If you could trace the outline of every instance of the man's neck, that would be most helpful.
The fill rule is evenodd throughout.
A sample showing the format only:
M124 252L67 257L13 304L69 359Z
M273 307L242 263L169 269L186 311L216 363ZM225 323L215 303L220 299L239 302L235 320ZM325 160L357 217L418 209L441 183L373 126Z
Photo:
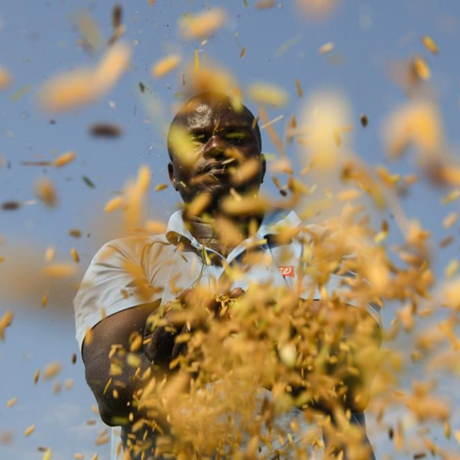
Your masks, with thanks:
M184 213L184 220L189 230L196 240L208 247L215 250L221 254L226 256L243 241L254 234L260 225L263 216L227 216L216 212L210 214L204 214L200 216L188 216Z

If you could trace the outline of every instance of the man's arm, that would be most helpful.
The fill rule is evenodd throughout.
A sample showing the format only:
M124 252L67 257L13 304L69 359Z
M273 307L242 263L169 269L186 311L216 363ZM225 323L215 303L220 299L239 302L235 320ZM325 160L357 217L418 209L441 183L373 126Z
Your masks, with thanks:
M341 305L337 308L332 309L326 302L316 300L308 303L308 326L307 331L303 336L304 340L316 340L318 350L316 356L311 358L307 367L306 380L315 396L308 401L308 406L330 413L339 407L349 409L353 412L363 412L369 403L372 384L379 364L379 350L382 338L381 329L376 320L366 311L350 305Z
M373 317L366 311L350 305L346 305L348 319L344 327L344 335L337 345L334 355L335 359L331 365L332 370L341 382L344 390L343 397L343 406L355 413L363 412L369 404L372 386L380 361L380 348L382 340L382 334L381 327Z
M97 400L101 417L104 422L111 426L129 424L142 417L136 406L136 394L144 387L145 383L142 379L145 372L152 368L152 364L144 351L144 335L147 319L159 306L160 300L153 303L127 309L105 318L94 327L87 335L84 342L82 351L87 381Z

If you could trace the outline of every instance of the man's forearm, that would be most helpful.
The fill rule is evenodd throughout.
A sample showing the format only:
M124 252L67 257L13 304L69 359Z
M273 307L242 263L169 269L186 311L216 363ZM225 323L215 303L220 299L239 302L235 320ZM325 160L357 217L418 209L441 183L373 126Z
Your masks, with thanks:
M120 350L110 358L102 357L92 363L92 369L87 369L87 381L97 400L102 420L109 426L128 425L145 416L145 411L140 410L138 402L144 388L154 374L151 362L143 352L132 353Z

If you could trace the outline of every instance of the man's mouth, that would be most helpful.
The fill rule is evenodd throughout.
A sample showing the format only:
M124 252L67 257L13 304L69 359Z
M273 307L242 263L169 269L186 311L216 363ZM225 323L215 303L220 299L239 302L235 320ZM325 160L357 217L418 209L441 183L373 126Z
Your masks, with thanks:
M233 159L228 159L221 162L213 162L207 165L200 169L196 175L191 181L196 184L203 183L209 183L210 179L213 182L220 182L221 180L230 179L230 175L232 174L232 170L237 160Z
M200 173L200 175L228 175L230 171L231 164L235 161L233 159L230 161L228 160L223 162L215 163L210 164L204 167Z
M228 168L222 167L224 168L212 169L210 170L205 173L205 174L214 176L223 175L228 175L229 171Z

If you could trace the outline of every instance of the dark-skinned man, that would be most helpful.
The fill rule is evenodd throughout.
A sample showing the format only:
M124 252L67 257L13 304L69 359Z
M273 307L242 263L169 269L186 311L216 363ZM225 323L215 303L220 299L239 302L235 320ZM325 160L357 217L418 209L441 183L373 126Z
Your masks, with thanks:
M121 426L120 458L303 458L323 443L311 435L314 425L322 427L327 452L334 458L374 458L365 433L364 414L375 366L355 361L353 350L364 345L375 351L379 345L379 310L374 304L339 300L339 290L349 291L338 266L343 254L335 254L338 265L317 283L311 273L317 260L308 253L308 248L329 246L328 230L311 226L304 227L294 212L271 210L257 198L266 167L257 120L245 106L221 93L203 93L187 101L175 116L168 135L169 179L184 201L184 208L172 215L164 235L127 237L108 243L96 254L85 276L75 300L77 339L81 345L87 381L97 400L102 420L110 426ZM346 433L358 440L349 447ZM318 413L325 422L316 423Z

